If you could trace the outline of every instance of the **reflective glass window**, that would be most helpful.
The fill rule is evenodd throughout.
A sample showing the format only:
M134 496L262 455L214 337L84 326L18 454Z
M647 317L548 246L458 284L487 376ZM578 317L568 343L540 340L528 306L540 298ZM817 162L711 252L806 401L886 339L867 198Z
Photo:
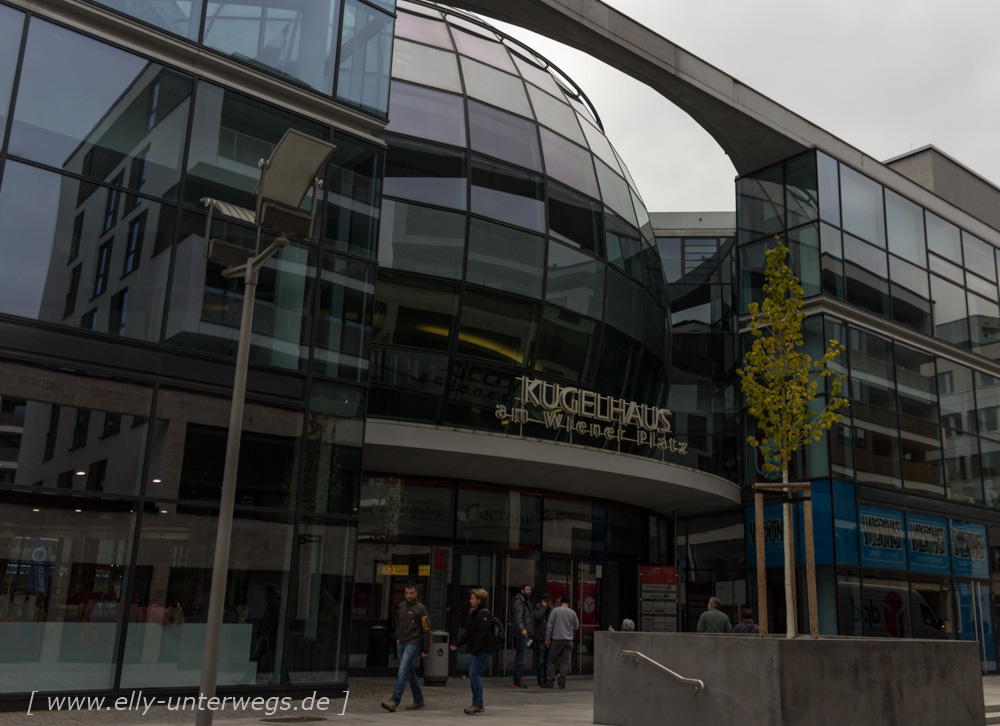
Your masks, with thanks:
M948 498L973 504L983 504L983 486L981 477L979 437L945 429L943 433L943 472Z
M305 463L296 507L300 510L336 514L354 514L361 478L361 446L363 442L363 420L366 408L366 390L358 386L314 378L309 387L309 414L304 437Z
M817 178L819 190L820 212L821 219L839 228L841 222L840 215L840 198L838 164L836 160L821 152L817 152Z
M787 224L789 228L805 223L815 221L818 215L818 194L816 158L814 152L808 152L785 163L785 201L787 220Z
M889 303L888 266L885 252L865 243L845 233L843 241L845 260L845 289L847 301L881 315L889 315Z
M841 193L843 224L844 230L881 247L886 247L885 230L885 218L881 185L865 176L844 165L840 165Z
M467 94L472 97L529 118L532 116L524 85L521 79L463 56L460 61Z
M627 221L634 225L638 224L630 192L624 179L599 160L596 163L597 173L604 202Z
M558 499L547 496L545 500L544 519L544 549L548 552L585 555L604 551L606 534L604 527L594 522L598 509L604 515L604 506Z
M803 288L803 293L806 298L820 293L821 289L820 245L818 226L813 224L788 232L788 243L793 274L798 277Z
M513 367L503 367L496 363L453 359L451 367L450 380L444 416L444 423L471 428L502 431L512 426L517 430L521 425L498 419L495 414L497 403L512 400L521 383L515 379L524 371Z
M922 208L890 190L886 190L885 197L889 251L916 265L923 267L926 261L926 252Z
M336 138L337 147L328 163L326 183L324 189L326 204L323 238L335 241L336 248L369 257L374 256L380 212L384 153L380 148L341 133Z
M461 320L459 332L458 352L520 365L527 365L534 345L537 327L537 305L499 295L467 289L463 299Z
M188 113L192 79L142 58L35 18L29 28L8 152L107 183L132 165L134 154L155 138L156 143L150 144L150 178L156 180L145 188L146 193L175 199ZM89 188L84 187L80 193L85 196ZM72 113L67 113L67 103L72 107Z
M584 146L586 142L577 119L577 115L569 105L560 101L530 84L528 91L534 111L536 117L540 123Z
M203 43L246 63L295 79L321 92L332 93L333 84L331 73L336 49L333 42L339 20L339 0L311 0L307 2L281 3L265 0L229 0L225 2L208 2Z
M542 127L541 134L546 170L546 174L593 198L599 198L599 193L591 153L580 147Z
M531 121L505 112L499 109L470 100L468 104L471 147L475 150L517 165L540 171L542 167L540 145L536 127Z
M319 286L319 304L317 315L312 370L318 374L358 381L367 379L368 362L367 358L370 339L374 290L374 265L326 252L322 256Z
M546 294L547 301L578 313L599 319L603 317L605 263L592 257L555 242L550 242L547 265Z
M151 25L194 41L198 39L199 26L202 14L203 0L94 0L100 4L136 18Z
M975 388L977 419L980 433L997 438L1000 433L1000 378L981 372L975 371Z
M889 259L890 268L892 319L909 326L923 333L931 334L932 329L930 292L927 272L923 268L912 265L890 254Z
M259 161L269 157L288 127L319 138L327 138L329 131L324 127L237 93L203 82L199 86L191 137L199 140L189 148L184 198L190 204L201 207L200 199L207 196L248 209L255 209L254 189L259 181Z
M683 258L683 239L678 237L656 237L657 250L662 263L666 283L670 284L680 282L683 277L684 270L682 262ZM609 249L608 259L613 262L612 256Z
M970 348L970 342L965 290L935 275L931 275L931 297L933 310L934 334L936 338L966 349Z
M509 72L513 74L516 73L516 69L504 45L498 42L489 40L459 28L453 28L453 35L458 52L462 54Z
M604 328L594 383L596 387L613 395L625 396L631 393L633 383L639 367L643 349L640 344L631 340L609 328ZM675 340L686 337L691 336L677 336Z
M457 54L402 40L399 34L400 27L399 18L405 17L402 13L397 17L396 30L397 37L394 43L392 74L395 78L431 86L458 93L462 93L462 85L458 70ZM390 112L390 120L394 116ZM391 95L396 93L394 88Z
M385 416L397 419L431 422L437 422L443 401L450 359L446 356L390 348L373 347L372 352L368 415Z
M856 403L851 406L853 420L854 454L857 477L860 481L869 482L899 487L901 483L900 447L896 414Z
M443 21L430 18L404 11L400 8L397 14L394 31L397 38L405 38L441 47L449 50L453 49L453 44L447 27Z
M386 116L392 53L393 27L393 16L373 9L359 0L344 0L343 21L340 48L340 62L337 81L337 95L339 99L380 116Z
M997 281L994 248L989 244L963 230L962 235L965 268L993 282Z
M472 160L471 179L471 212L541 232L545 230L544 185L543 177L505 164L474 155Z
M460 209L466 209L467 188L466 181L466 152L413 140L394 138L389 141L385 170L384 195Z
M607 255L608 261L632 275L641 279L644 275L642 256L642 245L637 230L616 215L609 212L605 216Z
M642 314L644 298L644 292L640 285L614 268L609 268L607 272L607 299L605 317L607 323L637 339L642 339L643 325Z
M905 416L899 416L901 469L904 488L938 494L943 494L940 469L941 461L940 431L937 425L916 419L912 419Z
M941 416L941 423L949 428L973 432L977 431L976 416L976 409L972 371L967 367L939 357L937 361L938 388Z
M536 350L535 369L543 373L581 382L589 381L596 358L599 337L597 323L572 312L546 306L543 312Z
M466 219L465 215L385 199L382 206L382 219L378 252L380 265L396 269L461 279L464 259Z
M996 302L987 300L970 292L967 294L971 348L973 352L995 360L1000 356L1000 308Z
M739 248L740 263L739 268L740 279L739 284L740 307L741 313L746 313L751 302L763 303L764 297L763 286L765 282L766 254L769 249L774 246L774 239L764 239Z
M854 400L888 409L895 409L894 394L895 386L891 342L887 339L859 329L850 327L846 343L850 364L849 395Z
M820 226L820 259L823 291L828 294L841 299L845 298L844 281L843 251L841 231L823 222Z
M558 85L549 72L520 57L515 55L514 60L523 77L527 80L539 87L558 97L561 97L561 91Z
M0 6L0 129L6 129L7 116L11 91L24 22L24 14L6 6ZM0 132L0 146L2 143L2 132Z
M513 491L507 491L462 485L458 491L458 512L456 538L464 542L487 542L505 549L536 549L541 545L542 523L542 496Z
M980 438L980 466L983 478L985 493L985 505L994 508L1000 507L1000 442L986 438Z
M933 253L929 254L929 268L934 272L962 286L965 280L965 275L962 268L958 265L949 262Z
M771 236L780 232L784 227L785 214L784 203L783 167L779 164L752 175L737 180L737 208L740 242L748 242L760 237Z
M962 264L962 246L959 228L928 211L925 212L926 222L927 241L929 250L938 254L945 258L958 264Z
M965 276L966 285L970 291L974 292L993 301L997 301L997 287L996 283L985 280L977 275L967 272Z
M555 238L575 245L603 256L605 253L603 235L603 206L563 186L550 182L548 186L548 204L549 234Z
M390 103L390 121L385 130L460 146L465 146L465 115L463 98L459 96L401 82L393 82Z
M544 272L545 242L543 238L479 219L472 219L470 225L468 260L466 276L467 281L510 292L537 298L541 297Z
M619 172L620 168L616 155L609 142L602 132L589 123L585 122L580 124L584 131L587 141L592 151L614 171Z
M898 404L900 413L934 422L938 421L938 407L937 380L934 356L897 343L894 346Z
M141 198L138 206L116 220L110 229L104 231L106 188L8 160L5 168L0 200L0 312L75 327L79 324L73 313L92 307L91 329L116 333L143 340L159 341L170 255L155 255L170 244L174 234L175 208ZM133 223L142 217L146 220L135 232L139 249L138 268L123 281L121 274L129 248L127 243ZM116 312L110 299L127 286L130 290L125 327L112 325ZM111 291L91 302L97 279L101 282L100 292ZM93 190L80 201L81 188Z
M373 320L373 342L377 344L392 344L438 350L449 350L454 332L458 309L458 290L456 285L407 276L380 273L377 281Z

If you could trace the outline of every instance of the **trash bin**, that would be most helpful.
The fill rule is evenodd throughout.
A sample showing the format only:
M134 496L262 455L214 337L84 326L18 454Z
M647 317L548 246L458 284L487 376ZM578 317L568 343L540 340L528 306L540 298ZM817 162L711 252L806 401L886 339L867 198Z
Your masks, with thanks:
M371 627L369 631L367 656L366 663L366 667L388 667L389 646L388 639L388 629L383 626L377 625Z
M446 686L449 672L449 633L445 631L431 631L431 649L429 654L424 660L424 671L423 680L425 686Z

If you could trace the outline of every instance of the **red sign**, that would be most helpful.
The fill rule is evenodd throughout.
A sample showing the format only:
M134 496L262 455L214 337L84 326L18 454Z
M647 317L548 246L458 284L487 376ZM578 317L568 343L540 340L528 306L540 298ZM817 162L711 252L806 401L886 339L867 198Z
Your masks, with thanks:
M678 584L678 574L677 567L641 566L641 580L643 584Z

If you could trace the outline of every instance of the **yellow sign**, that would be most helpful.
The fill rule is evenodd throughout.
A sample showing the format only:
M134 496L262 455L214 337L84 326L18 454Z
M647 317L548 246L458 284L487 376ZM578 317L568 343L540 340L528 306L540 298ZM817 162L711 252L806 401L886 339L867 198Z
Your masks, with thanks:
M409 575L409 566L404 564L383 564L381 567L381 575L401 576L405 576Z
M418 565L418 576L424 577L430 575L430 565Z

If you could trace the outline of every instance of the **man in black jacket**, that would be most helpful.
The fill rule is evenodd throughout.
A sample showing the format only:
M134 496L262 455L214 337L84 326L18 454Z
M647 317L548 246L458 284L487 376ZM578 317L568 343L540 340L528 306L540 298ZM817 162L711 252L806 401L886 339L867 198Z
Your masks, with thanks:
M425 658L429 654L431 645L430 629L430 619L426 609L417 598L417 583L408 581L404 588L404 601L400 603L397 616L397 655L400 661L395 689L390 699L381 703L382 707L391 712L395 712L402 699L407 683L409 683L414 701L405 708L409 710L424 708L426 705L419 681L415 673L417 658Z
M515 657L513 667L513 688L527 688L522 682L523 666L526 658L527 644L534 631L534 624L530 597L532 589L530 585L525 584L514 597L511 604L511 622L513 626L513 636L515 648Z
M545 640L547 622L552 609L551 597L549 593L544 593L540 603L535 605L533 614L534 622L534 631L533 636L534 644L534 657L536 676L539 686L543 685L546 681L546 673L548 650Z

